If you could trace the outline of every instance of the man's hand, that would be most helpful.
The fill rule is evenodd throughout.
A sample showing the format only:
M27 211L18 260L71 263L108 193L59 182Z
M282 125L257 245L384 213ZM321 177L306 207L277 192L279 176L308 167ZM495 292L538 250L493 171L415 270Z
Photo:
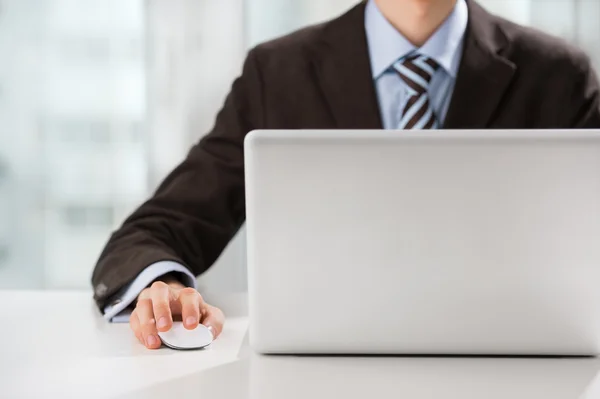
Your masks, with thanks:
M141 292L138 298L136 306L130 317L130 326L138 340L149 349L157 349L161 347L161 342L157 333L170 330L174 319L181 318L186 329L190 330L194 329L201 323L210 329L216 339L221 332L224 322L224 316L221 310L204 302L199 292L191 288L187 288L177 281L157 281Z

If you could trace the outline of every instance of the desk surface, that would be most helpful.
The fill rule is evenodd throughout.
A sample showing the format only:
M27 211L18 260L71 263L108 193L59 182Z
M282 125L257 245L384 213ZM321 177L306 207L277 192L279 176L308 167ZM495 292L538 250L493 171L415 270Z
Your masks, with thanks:
M212 299L229 315L223 335L207 350L182 352L164 348L157 351L148 351L139 344L126 324L107 324L95 309L89 292L0 292L0 397L8 399L19 398L146 398L185 397L275 399L325 398L340 397L349 399L370 397L383 398L506 399L600 399L600 359L505 359L363 357L267 357L254 355L247 346L246 334L248 322L245 312L245 297L233 296Z

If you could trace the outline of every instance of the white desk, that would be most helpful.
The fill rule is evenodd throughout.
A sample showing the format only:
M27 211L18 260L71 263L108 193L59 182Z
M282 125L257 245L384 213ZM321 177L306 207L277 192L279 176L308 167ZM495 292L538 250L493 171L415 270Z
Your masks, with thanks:
M600 399L600 359L501 359L433 358L265 357L252 354L246 344L247 319L244 315L244 297L214 298L213 302L223 308L228 317L226 327L221 337L208 350L181 352L165 349L149 351L142 347L132 335L127 325L108 324L97 314L88 292L0 292L0 398L129 398L162 399L167 397L184 398L249 398L256 399L353 398L470 399Z

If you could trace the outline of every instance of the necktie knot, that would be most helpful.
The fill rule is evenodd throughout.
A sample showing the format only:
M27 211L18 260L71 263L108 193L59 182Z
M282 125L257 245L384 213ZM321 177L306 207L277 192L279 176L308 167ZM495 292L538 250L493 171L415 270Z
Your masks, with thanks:
M439 64L434 60L424 55L416 54L399 61L394 66L394 68L409 88L413 90L415 95L421 95L427 92L428 88L433 76L439 67Z

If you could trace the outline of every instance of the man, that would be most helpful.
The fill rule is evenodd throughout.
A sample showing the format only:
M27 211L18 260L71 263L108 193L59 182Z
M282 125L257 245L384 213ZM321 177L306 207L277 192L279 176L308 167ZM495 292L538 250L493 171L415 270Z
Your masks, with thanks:
M311 129L546 128L600 128L600 93L597 79L585 54L561 41L534 30L519 26L489 14L473 0L371 0L361 3L339 18L261 45L249 52L241 76L236 80L211 132L191 149L187 157L162 183L153 197L134 212L112 236L100 258L92 277L97 304L109 320L135 305L129 322L138 339L148 348L160 348L157 332L169 330L174 315L181 316L187 329L193 329L201 322L211 328L216 337L221 331L225 317L220 310L205 303L194 287L194 278L208 269L245 221L243 138L252 129Z

